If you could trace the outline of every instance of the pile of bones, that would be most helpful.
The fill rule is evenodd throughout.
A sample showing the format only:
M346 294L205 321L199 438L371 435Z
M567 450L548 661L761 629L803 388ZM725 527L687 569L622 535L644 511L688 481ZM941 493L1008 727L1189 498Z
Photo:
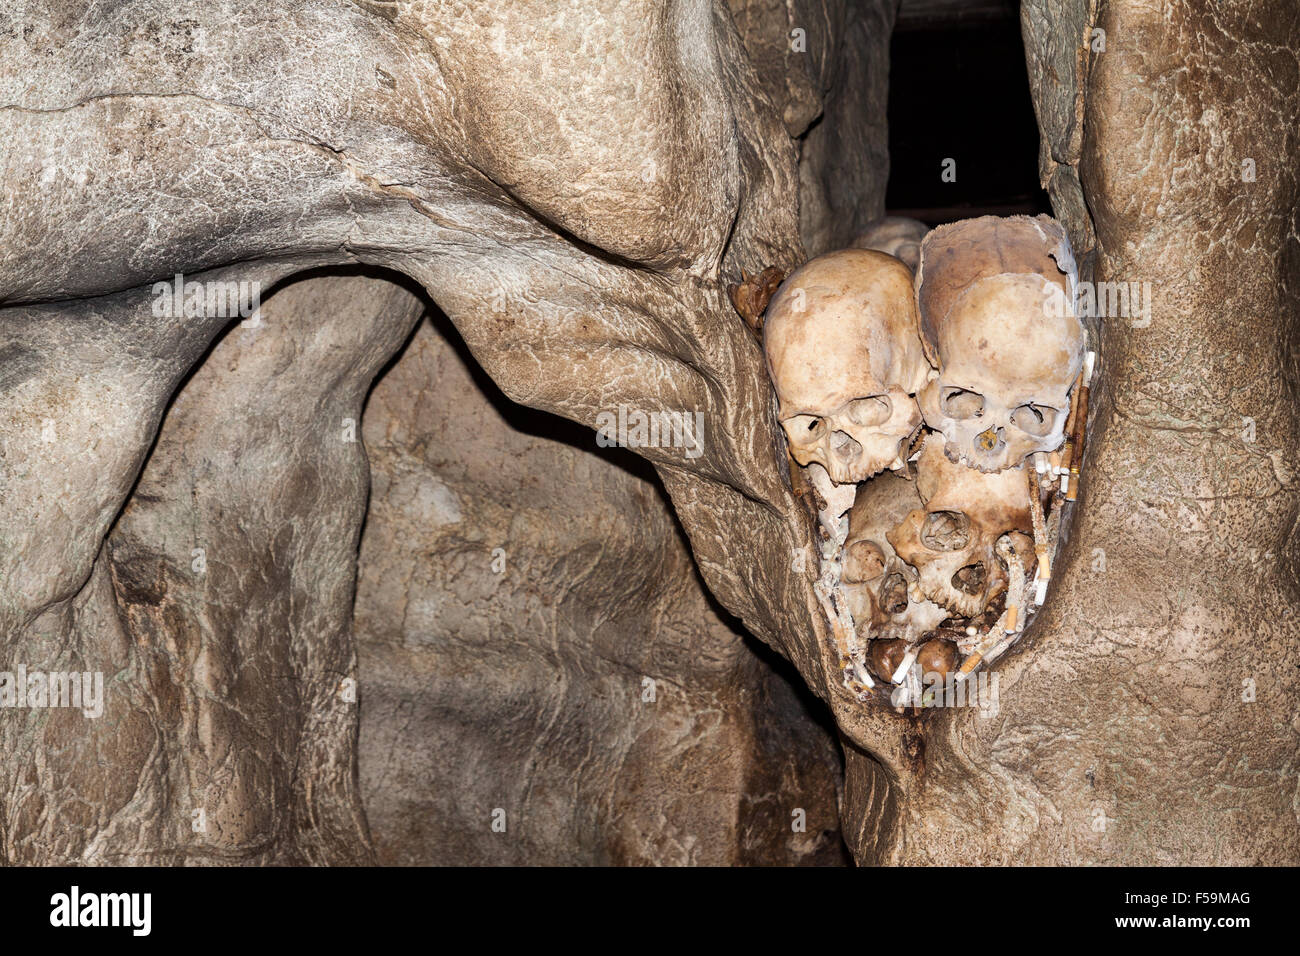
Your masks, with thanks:
M1094 355L1076 308L1077 271L1064 230L1051 217L986 217L943 225L923 237L916 270L884 252L854 248L821 255L794 271L776 289L762 317L763 343L797 487L810 488L822 539L817 594L829 619L847 686L861 701L878 700L898 709L930 706L935 694L991 664L1016 641L1036 607L1044 601L1065 502L1076 496Z

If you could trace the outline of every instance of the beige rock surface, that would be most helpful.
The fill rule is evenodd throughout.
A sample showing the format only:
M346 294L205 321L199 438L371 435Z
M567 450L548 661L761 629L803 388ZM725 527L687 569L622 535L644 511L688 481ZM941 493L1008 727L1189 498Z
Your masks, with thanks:
M771 669L776 659L740 631L706 594L654 472L628 450L597 448L591 431L510 403L475 367L442 317L424 324L369 398L364 431L374 485L361 550L355 625L361 676L360 780L380 862L406 864L828 864L842 861L836 792L842 763L831 735L811 719L789 681ZM804 810L804 828L795 832L792 813ZM506 832L491 828L497 810Z
M807 842L776 840L767 823L792 793L828 794L810 726L716 621L679 639L662 630L701 603L672 535L621 525L609 542L600 515L639 516L670 531L645 481L558 449L527 454L565 475L587 462L591 514L559 508L524 525L456 476L450 463L418 468L409 445L378 442L385 496L362 551L383 544L385 521L413 501L421 514L482 516L478 539L455 522L394 534L391 567L433 542L478 561L491 540L508 542L510 603L486 615L499 645L456 645L490 627L464 610L491 604L492 578L449 581L443 564L404 592L411 632L367 615L391 583L366 578L359 617L374 648L376 739L400 748L426 727L433 741L406 776L364 762L358 789L355 715L338 682L352 675L353 639L347 628L368 473L356 443L334 450L348 417L386 439L402 416L360 421L368 387L416 319L382 294L340 317L326 281L267 301L268 330L246 338L223 319L157 317L150 285L176 275L273 283L308 270L364 265L408 276L446 313L482 370L510 399L593 429L599 414L623 406L704 415L699 457L675 446L637 449L656 471L717 604L792 663L835 715L847 762L840 821L860 862L1297 863L1295 332L1300 288L1296 173L1300 15L1284 6L1228 1L1025 2L1027 59L1044 137L1042 168L1088 281L1151 283L1150 317L1101 321L1100 372L1080 508L1067 532L1047 604L1000 670L1000 710L995 717L948 710L920 720L863 708L842 686L813 587L814 517L794 497L759 346L727 302L724 286L773 264L789 270L825 241L845 244L879 213L864 189L841 194L864 213L841 242L800 183L838 181L794 140L770 72L721 4L305 1L103 5L20 0L0 14L0 647L8 664L100 670L106 677L106 716L94 722L65 711L0 711L0 845L6 862L355 862L373 858L360 792L375 795L382 855L402 852L388 835L408 790L497 730L507 759L534 767L499 798L539 856L675 861L822 858L810 809ZM622 591L584 568L608 568L642 540L642 569L662 567L642 630L605 629L593 613ZM680 673L695 675L661 701L669 719L650 730L612 709L614 689L688 647ZM638 794L619 819L564 757L590 748ZM583 700L573 712L527 679L569 647L591 647L590 668L560 675ZM407 643L445 623L444 642L421 646L469 680L419 685ZM865 144L873 136L824 106L819 131ZM674 764L674 792L649 770L699 734L699 750ZM437 824L480 819L491 788ZM700 702L727 686L717 725L701 725ZM434 826L411 847L411 860L452 837ZM474 731L421 716L451 705ZM465 854L514 852L460 835ZM757 757L708 756L754 740ZM840 146L821 155L879 168ZM193 548L207 548L207 572L194 576ZM1078 53L1097 27L1105 52ZM707 806L681 797L716 786Z

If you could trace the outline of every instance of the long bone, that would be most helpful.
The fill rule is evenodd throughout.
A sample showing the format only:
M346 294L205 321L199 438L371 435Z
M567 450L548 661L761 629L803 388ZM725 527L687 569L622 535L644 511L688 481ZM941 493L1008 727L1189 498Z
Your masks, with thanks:
M856 485L836 485L822 466L815 462L808 466L807 474L822 504L818 512L818 521L822 531L819 577L813 589L829 623L843 673L844 685L861 700L874 685L865 663L865 651L858 638L842 582L844 544L848 534L847 512L851 509L856 496Z

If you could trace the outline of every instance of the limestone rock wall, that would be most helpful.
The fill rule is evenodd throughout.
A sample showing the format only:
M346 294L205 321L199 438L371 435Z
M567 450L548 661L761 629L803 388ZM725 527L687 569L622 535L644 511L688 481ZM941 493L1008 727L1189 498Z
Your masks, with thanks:
M832 737L772 665L775 661L708 597L654 473L628 450L597 448L593 432L513 404L475 367L442 317L424 324L372 393L363 431L374 483L361 550L355 624L362 678L360 764L362 788L381 863L821 864L841 862L837 799L841 762ZM796 833L794 811L807 821Z

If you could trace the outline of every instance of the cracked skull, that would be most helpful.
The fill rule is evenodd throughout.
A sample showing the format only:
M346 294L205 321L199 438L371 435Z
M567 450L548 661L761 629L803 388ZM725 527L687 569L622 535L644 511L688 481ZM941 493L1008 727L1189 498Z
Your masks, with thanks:
M993 548L1003 534L1012 534L1016 554L1033 555L1029 506L1028 476L1023 467L988 475L950 462L943 452L941 437L930 434L917 463L917 488L924 506L913 510L886 536L900 558L918 570L920 593L962 618L978 615L1008 586L1007 569Z
M779 416L794 460L803 466L820 462L836 484L860 482L885 469L902 469L909 442L922 421L914 395L932 373L920 343L910 270L900 261L880 252L848 248L812 259L785 280L767 309L763 343L779 403Z
M937 229L924 241L918 283L924 345L939 373L917 395L927 426L943 434L946 457L983 472L997 472L1020 464L1031 454L1060 448L1069 411L1069 393L1082 365L1086 341L1084 329L1069 301L1073 263L1059 227L1045 218L1003 220L987 217ZM1069 273L1060 271L1053 256L1065 263Z
M852 509L843 565L843 585L854 621L861 637L896 639L913 642L934 629L949 615L947 610L931 601L916 598L917 571L900 559L886 535L911 512L920 508L922 503L914 484L898 475L882 474L860 486Z

